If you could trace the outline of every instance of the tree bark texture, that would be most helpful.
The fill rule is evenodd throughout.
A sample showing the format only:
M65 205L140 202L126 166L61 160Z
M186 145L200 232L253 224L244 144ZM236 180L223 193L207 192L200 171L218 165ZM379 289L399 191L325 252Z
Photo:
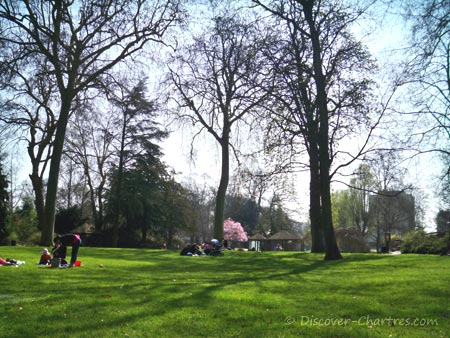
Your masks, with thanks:
M329 143L329 114L327 104L326 81L322 70L323 64L321 53L320 37L315 24L313 14L313 1L303 0L302 3L304 14L310 30L310 37L313 50L313 58L314 76L317 93L316 102L319 115L319 131L318 136L320 171L320 187L322 220L325 244L325 260L333 260L342 259L336 240L333 225L331 205L330 180L330 166Z
M55 216L57 193L61 159L62 155L66 133L66 129L70 112L70 107L73 95L68 94L62 96L61 108L54 139L52 155L50 163L49 175L48 179L47 188L44 217L45 222L43 225L41 240L41 245L46 246L52 245L53 241Z
M221 178L216 197L216 201L214 219L214 237L219 240L223 240L223 231L224 215L225 201L226 193L229 181L229 136L230 132L224 127L224 133L222 137L221 146L222 157L221 166Z
M321 188L320 183L319 162L318 151L317 146L310 144L310 148L311 148L309 156L310 156L310 208L309 212L311 225L311 252L316 253L324 253L325 251L324 239L322 223L320 190Z

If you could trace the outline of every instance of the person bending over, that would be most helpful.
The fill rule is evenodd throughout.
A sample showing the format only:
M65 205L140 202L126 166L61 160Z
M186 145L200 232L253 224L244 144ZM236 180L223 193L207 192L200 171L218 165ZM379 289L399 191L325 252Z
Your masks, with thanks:
M79 248L81 244L81 239L79 235L75 234L66 234L59 236L55 237L53 241L55 245L56 249L57 248L65 249L68 245L72 247L71 258L70 262L69 267L73 267L77 258Z

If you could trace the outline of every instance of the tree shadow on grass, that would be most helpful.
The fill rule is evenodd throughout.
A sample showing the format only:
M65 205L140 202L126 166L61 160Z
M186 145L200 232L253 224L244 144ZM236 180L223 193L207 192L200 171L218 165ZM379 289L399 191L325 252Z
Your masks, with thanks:
M52 322L52 307L61 311L60 306L70 299L70 309L62 308L72 316L66 320L61 318L62 323L54 328L46 327L45 336L61 336L61 331L71 327L73 321L77 321L76 328L81 337L101 336L101 331L112 332L111 336L117 334L124 325L141 328L151 324L160 327L165 327L174 321L173 314L185 312L214 321L226 328L227 321L234 320L235 312L225 313L220 309L237 306L250 310L254 305L253 294L256 298L259 291L282 298L291 296L292 288L299 288L299 281L305 285L311 282L311 276L315 277L314 283L321 283L320 275L341 274L367 263L369 269L374 262L378 266L388 266L394 261L391 256L377 255L350 255L339 261L324 261L322 255L299 253L226 253L226 257L184 257L175 252L125 249L121 250L114 249L94 250L87 249L85 261L87 265L79 269L65 270L52 269L42 273L46 278L33 284L25 292L30 295L37 294L53 283L57 285L46 297L36 300L37 305L51 310L39 315L44 322ZM240 291L250 293L236 304L236 295L225 297L228 292ZM258 312L247 311L247 320L257 320ZM294 286L277 288L277 281L288 283L295 281ZM98 263L111 258L111 266L100 267ZM181 323L180 328L188 324ZM326 283L333 279L328 278Z
M167 262L164 255L158 254L153 257L152 266L147 266L144 261L142 266L133 265L120 267L116 273L109 273L108 269L90 274L89 279L92 285L80 288L80 292L89 298L97 296L98 302L92 306L99 308L93 312L101 312L103 307L110 307L111 299L117 296L118 300L117 307L122 308L133 306L137 309L142 308L133 314L123 314L117 322L109 325L119 325L123 322L132 322L146 316L156 316L161 317L181 306L191 308L193 312L207 304L214 303L218 291L228 288L230 285L245 288L249 283L258 288L258 283L269 281L283 280L292 277L302 279L304 275L314 271L334 269L338 265L344 265L348 262L379 259L375 257L359 257L355 260L346 260L331 262L326 262L313 256L294 254L285 254L271 257L259 256L249 258L236 255L227 258L217 257L172 257L171 261ZM80 275L72 276L72 284L81 285L86 276ZM95 323L84 323L83 328L87 332L95 328ZM107 287L102 285L107 279ZM164 304L164 306L155 306L155 304Z
M301 280L309 274L324 271L334 270L338 267L350 265L355 262L382 260L387 258L376 256L360 256L340 261L326 262L316 256L292 254L285 254L271 257L257 256L250 259L237 256L231 256L227 258L197 257L179 257L173 261L179 264L165 264L161 260L152 271L145 271L145 267L132 266L123 268L127 276L125 290L126 297L121 299L133 299L137 310L133 313L124 313L116 322L107 324L119 327L124 323L139 321L143 318L163 318L170 317L171 313L183 309L188 313L194 314L204 310L210 321L225 322L221 327L226 327L226 322L233 319L216 304L220 301L223 309L235 306L251 308L254 304L251 299L241 300L239 304L235 304L235 299L230 300L217 298L218 292L231 286L241 288L243 292L250 285L257 290L262 289L267 281L285 280L292 277ZM281 296L288 297L291 290L273 290L273 292L281 292ZM86 332L97 329L94 323L84 327ZM246 321L256 320L259 318L248 318L258 314L246 313ZM152 278L146 281L142 279L142 274L153 274ZM103 292L114 293L114 288L101 290ZM117 279L124 281L121 277Z

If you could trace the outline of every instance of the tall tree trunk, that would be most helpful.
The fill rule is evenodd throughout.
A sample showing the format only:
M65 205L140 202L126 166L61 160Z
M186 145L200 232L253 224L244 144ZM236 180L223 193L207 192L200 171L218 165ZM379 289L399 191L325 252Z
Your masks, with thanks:
M34 200L35 207L38 220L38 227L41 231L45 223L45 204L43 184L42 180L37 172L36 173L34 167L32 174L29 176L31 181L35 197Z
M167 236L167 244L166 242L167 247L171 247L173 244L173 236L174 238L172 230L169 230Z
M329 172L327 171L323 173L327 168L321 170L321 178L327 175L328 180L325 178L321 184L322 206L322 216L324 224L324 237L326 245L326 251L325 260L333 260L342 259L335 235L332 218L331 198L330 187Z
M66 208L68 209L71 207L72 191L73 190L72 186L73 182L73 166L72 162L70 162L69 175L69 180L67 186L67 203Z
M45 202L44 185L42 177L39 173L42 157L44 151L43 142L36 141L36 129L34 125L30 129L30 140L28 144L27 150L32 164L32 172L29 176L32 183L34 194L34 202L38 220L38 229L42 231L44 229L45 219ZM34 155L34 147L39 144L37 153ZM44 168L46 164L44 160Z
M57 191L59 178L60 166L63 150L68 120L69 119L71 95L61 95L62 98L60 115L58 120L53 145L52 157L51 157L45 204L44 219L45 223L43 225L41 240L41 245L46 246L52 245L54 232L54 228L56 205Z
M91 208L92 218L93 223L94 221L95 230L100 232L102 229L98 227L98 217L96 205L95 192L91 177L89 173L89 169L86 165L84 169L85 171L85 175L87 180L87 184L89 189L89 196Z
M312 240L311 252L316 253L321 253L325 252L324 238L321 214L320 182L319 161L319 156L316 142L310 142L310 151L309 155L310 159L310 208L309 212L311 224L311 242Z
M101 232L103 231L104 215L104 210L102 197L103 195L103 186L102 184L98 187L97 192L98 207L98 211L96 214L95 223L95 227L96 231Z
M221 177L219 186L216 197L216 201L214 219L214 237L219 240L223 240L223 233L224 213L225 201L226 193L229 181L229 131L225 127L221 143L222 160L221 167Z
M97 197L98 212L95 214L97 215L95 219L95 228L97 232L101 232L103 231L104 219L104 210L103 197L104 187L106 179L104 175L101 175L101 181L97 189L97 194L96 199ZM95 208L95 204L94 202L94 206Z
M142 226L141 224L141 235L142 235L141 239L142 243L145 243L147 239L147 227L144 223Z
M313 49L313 58L314 76L317 94L316 102L319 115L319 129L318 136L320 171L320 188L322 212L322 218L326 253L325 260L333 260L342 259L336 240L333 226L331 204L330 179L330 167L329 144L329 120L327 103L326 82L322 69L322 64L320 38L319 33L316 28L313 15L313 1L301 0L306 20L310 30L310 37Z
M124 165L124 157L125 141L128 115L125 111L123 117L124 118L122 127L121 138L121 143L119 155L119 163L117 175L117 186L116 193L114 197L115 201L115 211L112 235L112 244L111 242L112 247L118 247L119 237L120 222L121 206L122 184Z

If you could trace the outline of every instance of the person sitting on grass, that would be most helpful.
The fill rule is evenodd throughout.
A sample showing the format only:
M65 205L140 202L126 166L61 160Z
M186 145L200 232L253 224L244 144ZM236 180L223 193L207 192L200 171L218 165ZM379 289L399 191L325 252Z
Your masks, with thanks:
M189 246L185 246L180 252L181 257L182 256L186 256L188 253L190 249L190 245L187 245Z
M51 264L51 256L47 248L44 248L41 253L41 255L40 260L38 264L41 265L47 265Z
M70 262L69 267L73 267L77 259L78 251L81 244L81 239L79 235L77 234L67 234L55 237L53 241L56 249L53 251L61 252L58 250L64 250L68 246L72 246L71 258Z
M202 253L197 244L194 243L193 245L188 245L181 250L180 255L185 256L201 256L202 254Z
M193 255L201 256L203 254L198 245L196 244L198 243L194 243L191 247L190 251L192 254Z
M211 253L212 249L212 244L210 242L206 242L208 243L205 243L203 247L204 251L205 254L208 255Z

